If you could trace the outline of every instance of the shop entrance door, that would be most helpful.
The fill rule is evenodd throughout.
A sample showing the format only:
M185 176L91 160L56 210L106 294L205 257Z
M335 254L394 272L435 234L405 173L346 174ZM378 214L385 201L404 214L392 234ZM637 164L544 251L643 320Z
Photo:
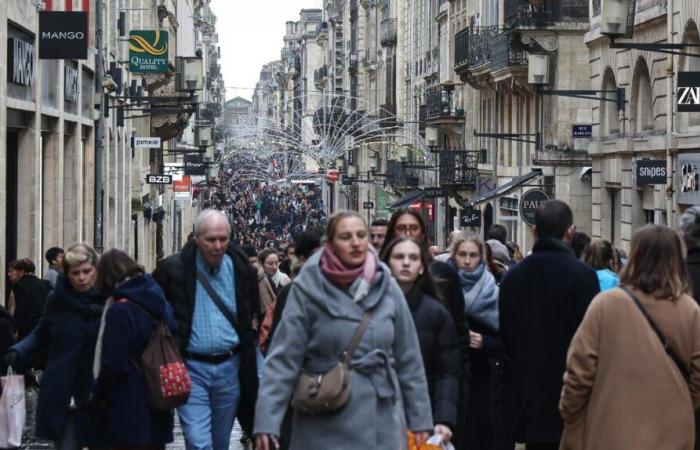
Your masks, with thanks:
M8 130L6 140L6 168L5 181L6 185L5 234L5 260L6 264L13 260L17 259L17 245L18 189L18 155L19 137L17 131ZM6 279L5 299L7 299L9 294L9 284Z

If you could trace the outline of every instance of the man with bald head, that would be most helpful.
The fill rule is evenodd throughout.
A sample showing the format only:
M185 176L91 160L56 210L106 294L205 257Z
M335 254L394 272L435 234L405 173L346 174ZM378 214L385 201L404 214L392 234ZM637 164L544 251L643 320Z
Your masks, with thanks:
M172 305L178 325L178 336L181 352L185 360L192 383L192 389L188 402L178 409L187 450L228 450L231 432L236 415L245 432L252 433L252 422L257 389L256 341L252 326L253 305L258 305L257 272L250 264L245 254L229 242L231 227L225 214L216 210L208 209L201 212L195 222L194 239L188 242L181 252L160 261L153 275Z

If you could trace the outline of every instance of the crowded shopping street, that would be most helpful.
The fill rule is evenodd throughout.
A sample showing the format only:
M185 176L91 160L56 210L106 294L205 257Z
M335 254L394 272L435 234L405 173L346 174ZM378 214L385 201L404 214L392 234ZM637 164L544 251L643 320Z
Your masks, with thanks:
M700 450L700 147L700 10L695 0L165 0L0 0L0 71L0 244L0 450Z

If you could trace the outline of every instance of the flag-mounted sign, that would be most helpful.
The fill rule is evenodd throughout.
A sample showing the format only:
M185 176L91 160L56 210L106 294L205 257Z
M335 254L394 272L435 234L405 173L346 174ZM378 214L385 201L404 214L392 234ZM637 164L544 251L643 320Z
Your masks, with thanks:
M129 34L129 71L133 73L163 73L168 72L169 68L168 57L168 48L169 44L167 31L155 30L132 30Z
M88 38L89 34L88 25L88 12L76 11L39 11L39 59L69 59L86 60L88 56Z

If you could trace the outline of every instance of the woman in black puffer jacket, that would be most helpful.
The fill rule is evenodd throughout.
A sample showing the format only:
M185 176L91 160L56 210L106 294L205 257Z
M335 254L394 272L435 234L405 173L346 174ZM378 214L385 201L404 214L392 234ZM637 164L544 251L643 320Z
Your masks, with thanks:
M435 425L434 433L442 436L444 441L449 441L457 424L457 408L459 396L461 371L460 364L460 349L454 322L450 313L437 299L437 289L428 269L429 262L427 252L417 241L410 237L398 237L387 245L382 252L382 259L391 269L394 277L402 289L411 311L417 331L429 389L433 417Z

